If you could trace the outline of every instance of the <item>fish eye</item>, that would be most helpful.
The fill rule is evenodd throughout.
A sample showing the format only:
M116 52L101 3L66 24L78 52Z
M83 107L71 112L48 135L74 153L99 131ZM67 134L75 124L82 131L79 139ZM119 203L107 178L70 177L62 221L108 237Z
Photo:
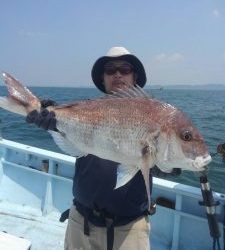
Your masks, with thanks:
M185 131L181 133L181 139L185 140L183 141L188 141L192 140L192 135L190 131Z

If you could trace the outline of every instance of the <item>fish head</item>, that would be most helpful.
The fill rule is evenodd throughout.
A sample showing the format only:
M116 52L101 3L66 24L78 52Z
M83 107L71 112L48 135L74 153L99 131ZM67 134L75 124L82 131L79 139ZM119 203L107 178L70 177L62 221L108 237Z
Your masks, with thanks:
M157 161L156 165L164 172L172 172L172 168L179 168L184 170L197 171L204 171L212 160L207 147L202 136L199 131L188 118L185 114L178 110L176 110L164 125L161 130L161 134L158 140L157 157Z

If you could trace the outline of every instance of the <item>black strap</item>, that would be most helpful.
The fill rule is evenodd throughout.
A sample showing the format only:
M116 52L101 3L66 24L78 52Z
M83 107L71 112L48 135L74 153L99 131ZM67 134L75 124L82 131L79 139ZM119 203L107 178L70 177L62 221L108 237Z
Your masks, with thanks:
M59 220L60 222L64 222L67 218L68 220L69 214L70 209L68 209L62 213Z
M88 221L88 217L86 214L84 217L84 234L88 236L90 235L90 230Z
M114 235L114 224L112 219L110 219L106 218L107 235L107 250L111 250L113 249Z

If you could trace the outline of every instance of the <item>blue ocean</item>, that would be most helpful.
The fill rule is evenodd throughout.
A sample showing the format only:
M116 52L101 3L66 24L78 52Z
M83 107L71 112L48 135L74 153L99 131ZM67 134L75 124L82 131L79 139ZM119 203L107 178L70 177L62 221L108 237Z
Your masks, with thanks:
M211 153L216 152L217 145L225 142L225 90L221 90L173 89L160 89L146 90L155 98L174 105L182 110L192 119L194 123L199 129L203 135ZM61 152L51 137L47 132L35 127L34 125L28 124L24 121L24 117L2 110L0 110L1 130L1 135L3 138L30 145L58 152ZM40 98L44 99L48 98L54 100L58 103L66 103L74 100L89 99L93 99L102 95L98 90L89 88L65 88L31 87L31 91ZM212 164L210 162L208 176L213 190L219 192L225 193L225 164L222 160L221 156L217 155L213 158ZM169 176L165 178L171 180L181 183L199 187L199 176L195 173L184 171L181 176L175 177ZM1 86L0 89L1 96L8 94L5 87Z

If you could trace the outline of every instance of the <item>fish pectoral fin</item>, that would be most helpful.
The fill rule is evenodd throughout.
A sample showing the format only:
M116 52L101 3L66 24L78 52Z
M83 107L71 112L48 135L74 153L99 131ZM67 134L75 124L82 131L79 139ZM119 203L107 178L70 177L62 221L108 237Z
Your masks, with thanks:
M128 166L130 167L120 164L119 165L117 169L117 181L116 185L114 189L116 189L124 185L130 181L136 174L140 169L136 166Z
M152 157L152 152L149 150L144 150L142 153L142 158L139 165L140 165L141 172L143 176L146 190L148 199L148 209L150 212L151 201L150 184L149 180L150 172L150 167L151 169L154 165L154 157Z
M150 212L151 200L150 185L149 176L150 174L150 170L149 165L145 164L144 163L141 167L141 171L143 176L146 189L148 201L148 209Z
M64 134L60 132L52 131L48 131L52 136L54 140L58 147L66 153L70 155L79 158L77 157L81 157L85 155L85 153L81 152L75 148L75 146L66 138L65 134Z

